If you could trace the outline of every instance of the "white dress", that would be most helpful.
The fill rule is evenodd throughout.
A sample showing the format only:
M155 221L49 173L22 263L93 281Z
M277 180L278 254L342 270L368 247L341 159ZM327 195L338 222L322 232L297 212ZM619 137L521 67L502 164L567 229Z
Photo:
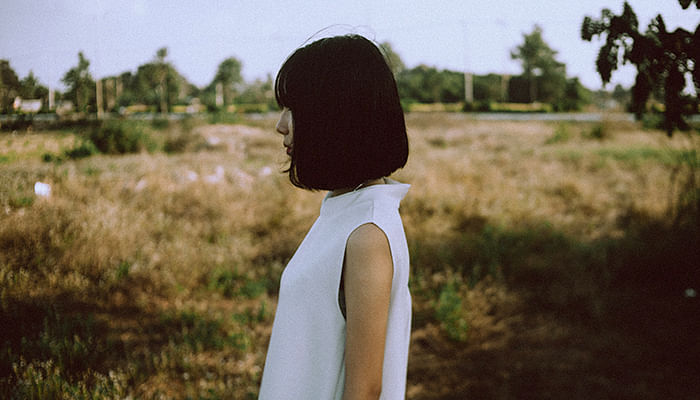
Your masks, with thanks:
M346 242L350 234L362 224L373 223L385 233L389 241L393 264L393 273L383 367L381 400L405 399L405 391L411 316L411 298L408 287L409 269L409 257L404 230L398 210L400 202L411 186L387 179L387 184L375 185L333 197L326 196L322 203L319 216L285 269L281 278L279 298L259 394L260 400L281 400L285 399L304 400L313 399L326 400L342 398L345 376L344 356L345 340L345 321L338 302L338 294Z

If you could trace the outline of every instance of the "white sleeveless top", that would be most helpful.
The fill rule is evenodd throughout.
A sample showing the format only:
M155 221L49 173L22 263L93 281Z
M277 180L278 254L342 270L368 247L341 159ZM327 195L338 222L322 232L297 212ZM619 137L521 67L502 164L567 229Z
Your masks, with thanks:
M399 204L411 186L387 179L387 184L375 185L333 197L328 196L323 200L319 216L283 272L281 279L279 297L259 395L260 400L315 400L342 399L345 376L344 354L345 342L345 321L338 302L338 294L347 239L356 228L365 223L373 223L385 233L389 241L393 264L393 274L383 366L381 400L405 399L406 377L411 318L411 298L408 287L409 269L409 255L404 231L398 210Z

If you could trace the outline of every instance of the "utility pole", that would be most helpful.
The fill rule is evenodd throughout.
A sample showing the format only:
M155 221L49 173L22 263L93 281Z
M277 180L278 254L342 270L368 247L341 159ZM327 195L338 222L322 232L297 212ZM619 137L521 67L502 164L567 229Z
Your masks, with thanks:
M508 74L502 74L501 77L501 101L505 103L506 102L508 102L508 91L509 83L511 76Z
M103 102L103 94L102 79L98 78L96 81L96 92L97 118L98 120L103 119L104 115Z
M473 103L474 101L473 84L473 74L469 72L465 72L464 76L465 80L465 93L464 97L466 103Z

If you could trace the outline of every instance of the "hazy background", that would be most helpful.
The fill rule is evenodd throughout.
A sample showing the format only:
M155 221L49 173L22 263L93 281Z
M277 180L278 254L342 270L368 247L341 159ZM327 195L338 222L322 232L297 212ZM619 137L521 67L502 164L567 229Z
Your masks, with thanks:
M592 89L601 88L601 81L595 70L595 58L601 43L580 40L580 26L585 15L599 18L601 9L608 7L616 14L622 11L623 1L593 0L589 1L555 0L530 1L514 0L496 2L476 1L387 1L359 0L351 2L304 1L163 1L129 0L113 2L103 0L85 1L67 1L5 0L0 3L0 59L9 59L11 66L21 78L32 70L41 83L55 89L64 89L60 79L76 62L79 50L92 62L90 68L94 77L99 78L131 71L152 59L157 49L167 46L170 62L187 80L201 87L212 81L218 64L227 57L235 57L243 62L242 74L246 81L273 75L288 54L320 30L335 25L331 31L337 33L358 32L381 42L389 41L409 68L421 64L458 71L517 74L521 72L519 62L510 59L510 52L537 23L542 27L544 41L559 52L557 59L567 65L567 76L578 76L585 87ZM639 18L641 31L658 12L662 14L670 31L680 26L692 31L698 22L698 12L682 9L676 0L630 0L630 4ZM627 66L613 75L610 88L619 82L627 87L633 83L634 69Z

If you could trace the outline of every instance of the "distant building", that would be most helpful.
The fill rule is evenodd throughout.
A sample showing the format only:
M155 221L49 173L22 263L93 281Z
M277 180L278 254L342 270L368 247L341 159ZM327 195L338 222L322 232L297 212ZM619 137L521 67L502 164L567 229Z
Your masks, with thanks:
M23 99L20 97L15 97L13 104L13 109L15 112L26 113L38 113L41 109L43 103L41 99Z

